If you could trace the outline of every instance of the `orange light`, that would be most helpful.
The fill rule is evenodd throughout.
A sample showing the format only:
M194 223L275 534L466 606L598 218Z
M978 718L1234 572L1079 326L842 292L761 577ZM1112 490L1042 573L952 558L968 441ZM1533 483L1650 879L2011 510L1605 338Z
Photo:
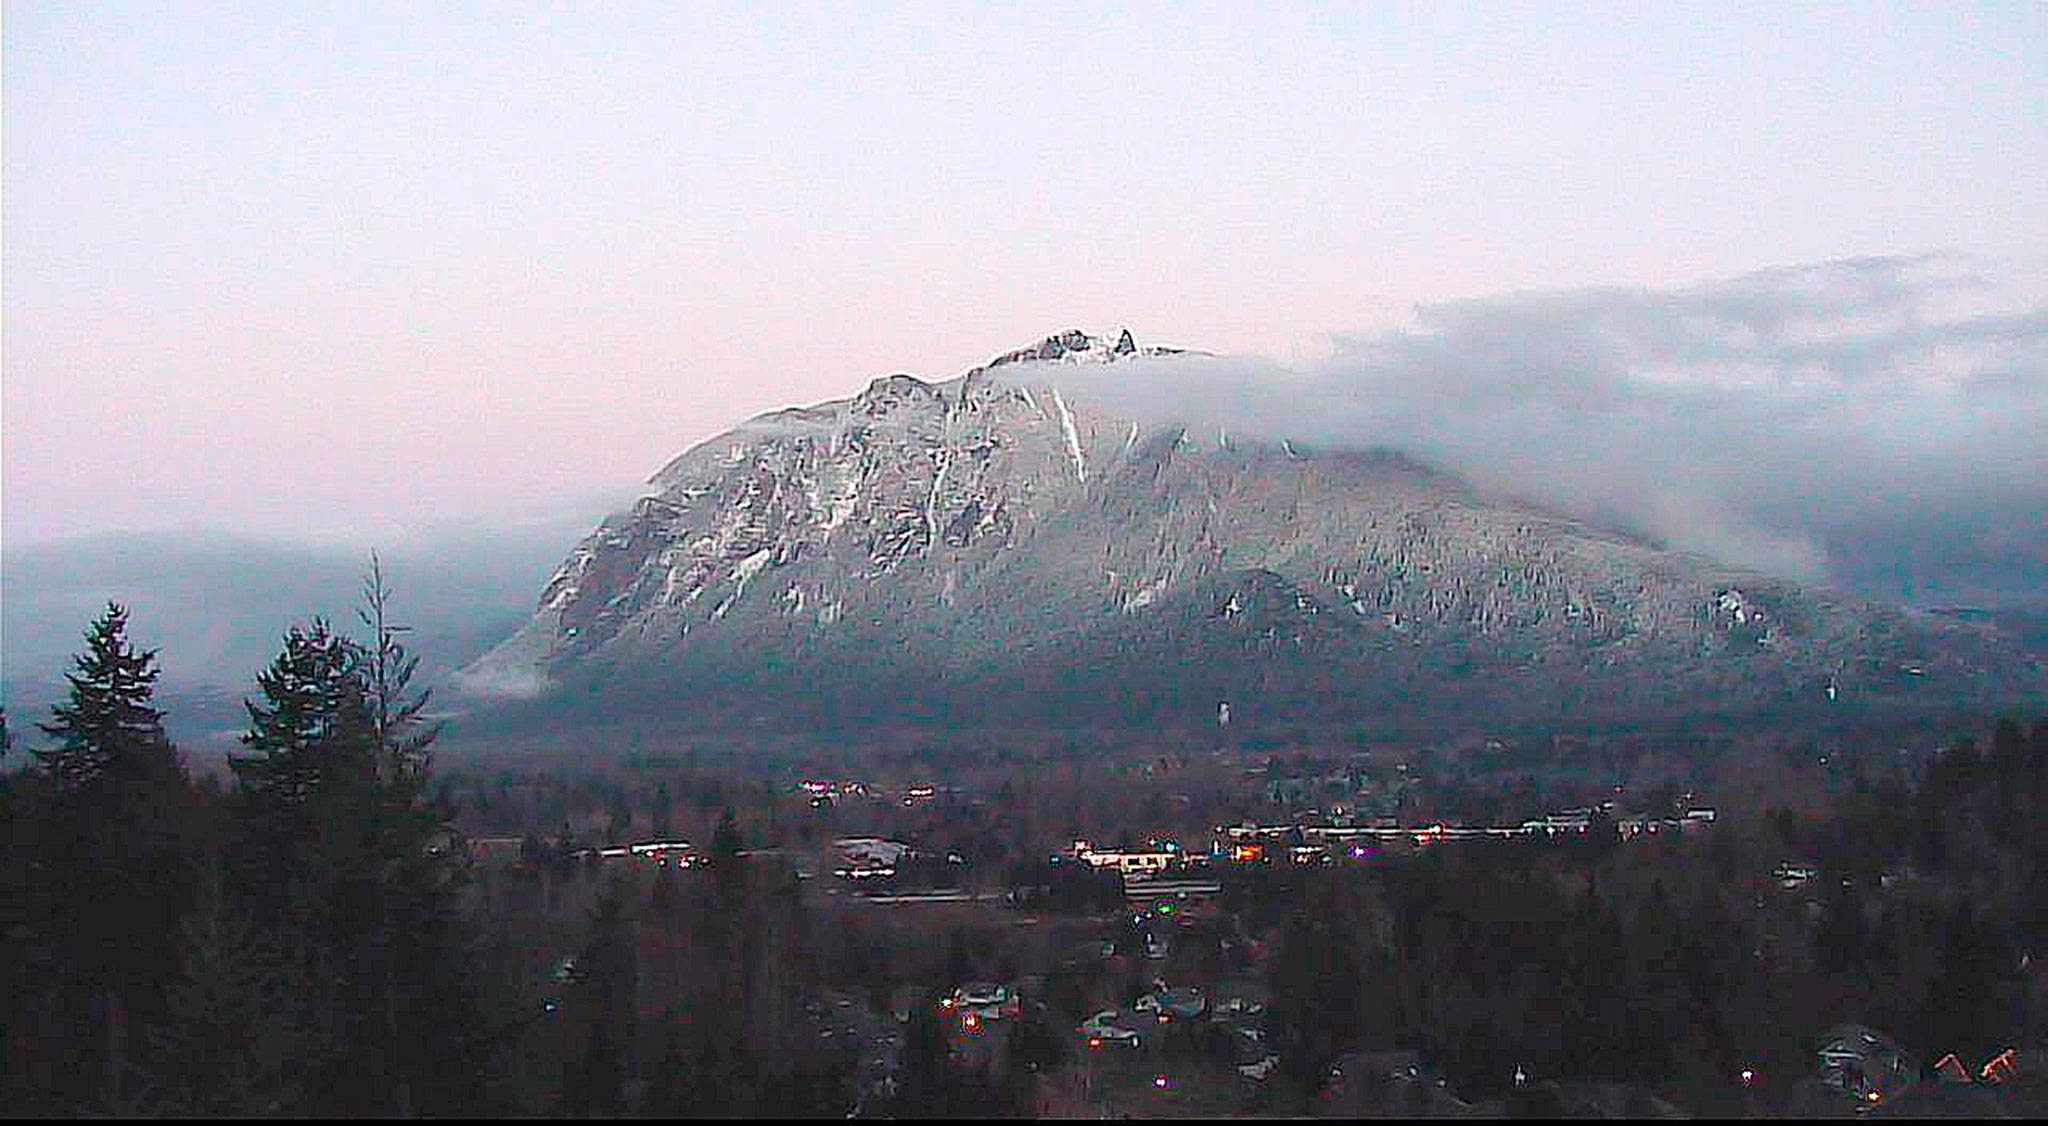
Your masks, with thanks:
M964 1027L970 1031L978 1029L980 1022L978 1015L970 1012L964 1016L963 1021Z

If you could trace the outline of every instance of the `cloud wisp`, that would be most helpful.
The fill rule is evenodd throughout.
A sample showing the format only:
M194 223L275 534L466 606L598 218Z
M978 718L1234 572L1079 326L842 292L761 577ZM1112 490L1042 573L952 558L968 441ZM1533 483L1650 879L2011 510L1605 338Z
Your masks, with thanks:
M1389 446L1422 456L1488 489L1651 534L1675 546L1791 577L1906 601L2048 601L2048 305L2015 305L1965 259L1932 255L1861 259L1778 269L1677 289L1607 288L1516 294L1421 306L1402 330L1337 337L1331 358L1292 368L1258 357L1174 358L1056 374L1075 393L1148 421L1338 446Z

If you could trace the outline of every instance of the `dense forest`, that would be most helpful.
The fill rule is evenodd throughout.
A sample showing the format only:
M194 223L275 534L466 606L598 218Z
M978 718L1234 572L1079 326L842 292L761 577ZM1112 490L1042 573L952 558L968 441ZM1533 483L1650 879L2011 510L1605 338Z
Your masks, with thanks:
M1141 934L1117 911L1120 885L1045 867L1045 846L1093 823L1090 787L1037 760L1002 765L985 798L889 812L888 832L919 836L981 888L1032 888L1031 916L864 914L808 894L799 870L832 814L735 764L697 770L642 754L634 783L594 786L595 827L559 796L517 809L511 787L435 766L436 738L379 571L366 579L358 639L319 619L289 629L257 685L227 778L192 769L166 737L152 698L157 659L127 636L127 612L113 604L89 628L63 703L0 761L0 967L6 1108L26 1114L301 1115L1017 1115L1090 1112L1102 1099L1072 1028L1096 1006L1125 1004L1146 989ZM1357 1051L1410 1050L1468 1095L1544 1111L1518 1076L1637 1084L1698 1113L1787 1108L1811 1070L1815 1034L1844 1020L1892 1030L1927 1064L2038 1040L2048 884L2048 726L2005 719L1911 767L1869 758L1818 802L1752 796L1756 816L1726 816L1711 832L1625 842L1609 820L1565 841L1507 839L1390 853L1366 865L1224 870L1216 909L1177 924L1173 973L1257 981L1271 1001L1264 1029L1281 1067L1231 1107L1280 1113L1428 1111L1375 1088L1332 1093L1332 1074ZM942 992L973 978L1031 981L1030 1001L990 1050L961 1052L937 1015ZM872 1016L900 1037L901 1065L880 1097L855 1080L859 1063L808 1015L830 1005ZM707 843L697 866L607 869L583 845L670 832L684 823ZM1160 1037L1143 1056L1149 1074L1229 1058L1229 1044L1199 1028ZM509 821L525 839L507 863L483 863L469 836ZM1120 813L1133 834L1174 808L1155 793ZM1116 951L1106 960L1062 955L1080 935ZM1787 858L1812 862L1796 893L1776 870ZM1196 796L1189 822L1235 812ZM930 752L898 764L929 770Z
M450 808L430 790L433 728L419 721L424 695L407 695L414 667L384 615L388 592L375 572L364 593L368 642L350 640L321 620L290 631L248 707L247 753L233 759L234 786L192 778L151 703L157 661L127 638L127 611L113 604L90 627L65 700L39 728L49 743L5 779L7 1064L10 1109L27 1113L440 1114L494 1107L489 1059L506 1036L504 1005L494 1004L458 894L461 873L446 830Z

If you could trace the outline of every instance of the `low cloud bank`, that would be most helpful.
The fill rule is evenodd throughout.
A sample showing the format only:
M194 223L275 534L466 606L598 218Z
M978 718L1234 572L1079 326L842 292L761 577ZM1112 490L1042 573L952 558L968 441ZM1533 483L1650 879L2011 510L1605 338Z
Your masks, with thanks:
M1412 452L1492 490L1655 535L1674 546L1788 576L1906 602L2048 603L2048 304L2015 304L1970 262L1946 255L1864 259L1779 269L1678 289L1609 288L1518 294L1421 306L1409 328L1339 337L1329 359L1292 368L1260 357L1176 357L1043 370L1073 394L1153 423L1339 446L1386 446Z
M501 667L480 667L474 665L456 670L450 675L450 684L461 694L488 699L511 699L516 700L537 698L552 686L552 682L535 670Z
M317 614L358 633L355 611L371 548L379 548L398 618L412 627L406 643L422 657L421 678L438 683L517 629L534 611L539 591L571 549L604 514L625 504L618 491L584 497L497 522L455 519L426 527L397 525L295 540L260 538L213 530L105 534L5 550L0 561L0 679L35 698L49 693L80 648L83 629L111 597L132 609L131 634L141 646L160 648L165 687L248 686L277 653L284 630ZM508 683L510 692L537 690Z

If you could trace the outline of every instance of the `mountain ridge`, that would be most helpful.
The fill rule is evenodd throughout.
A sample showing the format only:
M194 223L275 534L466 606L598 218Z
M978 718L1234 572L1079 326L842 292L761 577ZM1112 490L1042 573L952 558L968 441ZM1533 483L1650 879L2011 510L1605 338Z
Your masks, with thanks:
M675 457L650 478L651 491L584 538L544 588L533 620L463 673L477 693L533 696L575 682L598 694L632 685L679 701L735 690L858 699L862 684L898 676L959 711L1035 694L1056 712L1070 696L1121 695L1130 714L1200 715L1237 693L1240 713L1297 708L1318 714L1396 707L1447 711L1445 693L1506 713L1620 706L1670 709L1706 698L1741 707L1939 690L1973 697L2037 673L1985 632L1731 567L1522 503L1503 504L1405 454L1256 441L1120 416L1095 404L1069 366L1188 355L1070 329L939 382L888 374L848 398L764 413Z

